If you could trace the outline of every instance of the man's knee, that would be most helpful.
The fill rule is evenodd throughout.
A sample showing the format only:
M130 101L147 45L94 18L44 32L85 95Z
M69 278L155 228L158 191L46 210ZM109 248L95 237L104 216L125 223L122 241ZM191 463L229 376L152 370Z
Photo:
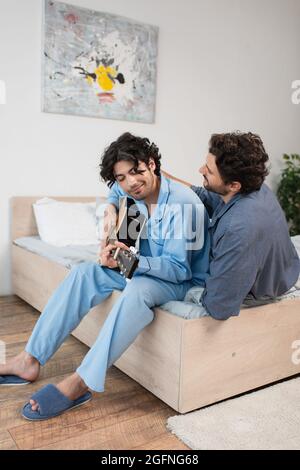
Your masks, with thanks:
M122 276L112 272L112 270L104 266L104 267L95 262L84 262L79 264L72 268L70 275L74 276L73 277L74 281L79 282L88 286L97 286L97 289L112 290L116 289L119 290L123 290L126 283L122 281Z
M124 291L124 294L133 300L140 301L146 304L150 308L154 306L153 294L153 290L154 286L146 277L142 277L138 276L131 279L131 280L127 285Z
M100 283L104 282L108 280L107 277L108 277L106 273L107 268L100 266L98 263L94 262L83 262L73 267L70 274L73 274L73 276L77 277L77 276L84 279L94 280L96 282Z
M89 275L95 272L96 267L101 268L100 266L95 263L91 262L83 262L79 264L72 267L71 272L72 273L80 275Z

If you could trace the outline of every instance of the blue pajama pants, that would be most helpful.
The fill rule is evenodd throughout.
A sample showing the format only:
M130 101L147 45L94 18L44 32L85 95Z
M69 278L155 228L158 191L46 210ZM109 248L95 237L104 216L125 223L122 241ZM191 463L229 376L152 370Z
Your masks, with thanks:
M76 371L90 389L99 392L104 391L105 378L107 369L116 361L135 339L138 335L154 318L153 307L160 305L171 300L182 300L192 284L189 280L181 284L176 284L148 276L136 275L128 282L116 271L101 266L96 263L85 262L73 267L69 274L52 295L35 326L25 349L43 365L49 360L70 333L74 330L91 308L101 303L115 290L123 290L110 312L95 342Z

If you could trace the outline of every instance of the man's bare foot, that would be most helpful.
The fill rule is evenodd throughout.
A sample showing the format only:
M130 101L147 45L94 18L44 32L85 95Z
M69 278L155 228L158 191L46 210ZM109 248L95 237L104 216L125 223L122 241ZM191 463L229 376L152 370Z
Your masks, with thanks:
M9 359L6 364L0 364L0 375L15 375L29 381L35 381L39 375L40 365L37 359L36 359L25 351L23 351L18 355L13 358Z
M63 380L63 381L56 385L57 388L60 392L71 400L75 400L85 394L89 390L85 383L76 372L70 376ZM38 403L31 399L30 402L32 410L35 411L38 409Z

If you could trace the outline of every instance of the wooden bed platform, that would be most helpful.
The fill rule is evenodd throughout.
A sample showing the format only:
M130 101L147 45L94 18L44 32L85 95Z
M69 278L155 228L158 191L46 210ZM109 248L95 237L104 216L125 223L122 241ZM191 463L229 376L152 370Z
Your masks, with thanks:
M289 300L285 300L269 305L242 310L239 317L233 317L225 321L218 321L208 317L198 319L186 320L156 308L154 321L142 331L140 335L114 365L180 413L185 413L290 376L300 373L300 364L294 364L292 360L293 349L292 345L295 340L300 340L300 298ZM12 280L14 293L41 312L53 291L68 273L68 269L45 258L12 244ZM12 220L11 235L12 241L20 237L38 235L31 204L41 197L14 197L11 201L11 214ZM93 344L104 321L119 293L115 291L105 302L91 310L73 334L77 338L89 346ZM58 200L80 202L95 201L92 197L54 197Z

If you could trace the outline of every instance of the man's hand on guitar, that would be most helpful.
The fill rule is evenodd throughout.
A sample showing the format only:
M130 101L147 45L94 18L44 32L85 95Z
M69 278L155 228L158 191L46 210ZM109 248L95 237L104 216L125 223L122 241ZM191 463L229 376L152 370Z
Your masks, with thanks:
M131 279L139 263L139 242L137 246L137 241L142 231L141 226L145 226L146 218L138 220L141 215L139 211L133 214L129 214L129 210L133 205L128 197L122 197L120 204L120 208L117 222L116 217L116 210L114 206L109 203L104 214L104 225L100 245L100 253L98 253L98 262L103 266L113 269L118 268L120 273L127 279ZM132 225L133 221L138 229L134 238L128 233L128 225L129 221ZM119 241L121 233L121 240L128 244ZM123 236L122 234L123 227Z
M114 258L115 251L119 248L120 250L121 248L125 250L130 251L128 246L118 241L117 241L113 244L109 244L104 247L100 255L99 260L100 264L103 266L109 267L110 268L114 268L118 267L118 263Z

